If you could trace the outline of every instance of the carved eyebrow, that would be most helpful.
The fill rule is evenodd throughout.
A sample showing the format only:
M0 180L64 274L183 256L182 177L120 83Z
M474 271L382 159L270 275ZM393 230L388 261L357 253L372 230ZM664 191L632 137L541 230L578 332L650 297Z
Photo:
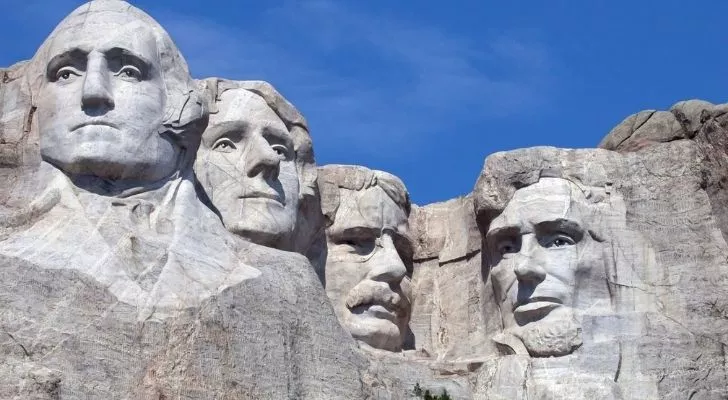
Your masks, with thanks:
M572 236L576 241L580 240L584 233L584 230L580 223L574 220L561 218L553 220L542 221L535 224L535 228L538 233L545 233L562 232Z
M518 235L520 231L520 227L511 225L509 226L497 226L490 229L486 234L486 241L491 241L498 237L507 236L514 236Z
M329 238L335 242L343 240L352 239L364 236L376 237L379 236L379 228L364 226L353 226L351 227L347 227L330 229L326 233Z
M208 147L212 146L220 137L227 136L236 143L241 141L244 137L250 125L245 120L237 120L235 121L225 121L210 127L204 132L202 140L204 145Z
M375 237L379 236L380 228L376 227L371 227L358 226L354 227L348 227L341 229L334 230L330 232L330 237L336 239L341 239L354 238L366 235L370 236Z
M268 139L272 138L283 143L293 151L293 141L289 131L282 129L270 126L265 126L262 133L265 138Z
M392 236L395 241L403 241L407 242L410 247L413 243L413 240L411 236L405 233L401 232L397 229L391 228L385 228L381 231L387 233Z
M546 220L535 223L535 227L540 230L541 228L545 229L564 230L568 232L571 231L583 231L583 229L578 221L573 220L564 218L556 218L558 219Z
M143 73L147 73L152 70L154 64L143 56L132 52L126 49L118 47L114 47L103 52L107 60L120 60L124 64L131 64L142 70L143 68Z
M48 80L54 80L57 72L61 67L71 64L75 67L85 71L86 60L88 52L81 49L75 48L54 56L48 63L46 69L46 76Z

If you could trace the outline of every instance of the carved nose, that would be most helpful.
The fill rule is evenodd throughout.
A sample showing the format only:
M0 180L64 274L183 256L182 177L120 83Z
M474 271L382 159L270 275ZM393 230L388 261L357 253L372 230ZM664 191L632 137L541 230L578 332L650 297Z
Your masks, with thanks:
M526 282L535 285L543 281L546 277L546 272L542 265L542 250L534 237L525 237L524 235L520 252L516 255L518 258L514 270L517 277L520 282Z
M384 233L380 239L382 248L377 251L378 257L373 261L375 265L372 268L369 278L376 281L386 282L392 284L399 284L406 275L407 270L395 246L391 237Z
M523 282L527 282L534 285L543 281L546 276L546 271L541 265L539 261L528 257L522 257L522 259L515 268L515 273L519 281Z
M280 161L280 157L271 147L267 140L260 135L254 133L250 139L250 143L247 154L248 159L246 172L248 177L253 177L258 175L262 175L268 180L274 180L278 178Z
M82 97L82 108L87 111L99 111L104 112L114 108L114 101L110 87L110 83L108 67L106 59L102 55L91 53L89 55L86 73L84 79Z

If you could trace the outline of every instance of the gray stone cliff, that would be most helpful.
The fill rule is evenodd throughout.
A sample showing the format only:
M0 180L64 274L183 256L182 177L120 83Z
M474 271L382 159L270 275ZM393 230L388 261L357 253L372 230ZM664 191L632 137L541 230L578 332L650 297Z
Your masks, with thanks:
M193 80L171 37L150 16L120 0L98 0L82 5L61 22L32 59L0 70L0 282L0 399L418 399L428 393L458 399L728 399L728 106L693 100L678 103L668 111L641 111L618 124L595 149L529 148L489 154L471 194L422 207L411 203L405 182L388 173L359 166L315 166L313 139L305 119L271 84L259 81ZM99 29L115 33L101 39Z

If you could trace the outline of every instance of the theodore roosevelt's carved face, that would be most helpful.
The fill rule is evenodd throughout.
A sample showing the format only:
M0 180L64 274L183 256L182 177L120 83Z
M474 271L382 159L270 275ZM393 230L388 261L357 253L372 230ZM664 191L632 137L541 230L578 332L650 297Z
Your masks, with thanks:
M180 148L158 132L164 119L167 94L153 28L130 13L91 11L69 16L50 39L46 62L45 75L39 95L37 112L43 158L67 173L89 175L110 179L157 180L170 175L177 167Z
M380 187L376 186L357 191L339 188L339 203L334 222L327 230L328 252L326 264L326 291L343 326L359 341L372 347L392 351L400 350L407 332L410 314L408 261L411 257L411 244L408 238L408 220L406 212L391 199Z
M244 89L232 89L221 93L218 105L218 112L211 115L208 127L203 136L195 168L196 172L212 203L219 212L225 225L230 231L256 243L272 247L285 248L295 228L298 213L299 183L292 138L285 124L260 96Z

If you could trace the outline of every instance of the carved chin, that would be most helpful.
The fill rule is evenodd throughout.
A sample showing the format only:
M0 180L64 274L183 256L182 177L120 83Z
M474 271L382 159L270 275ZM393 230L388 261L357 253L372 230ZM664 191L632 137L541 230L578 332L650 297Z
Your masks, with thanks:
M371 317L363 317L358 315L348 321L347 328L355 339L368 345L374 348L396 352L402 349L403 336L399 327L390 321Z
M511 332L520 339L530 355L533 357L553 357L564 356L570 354L582 345L581 326L574 318L564 318L555 320L540 320L515 329Z

